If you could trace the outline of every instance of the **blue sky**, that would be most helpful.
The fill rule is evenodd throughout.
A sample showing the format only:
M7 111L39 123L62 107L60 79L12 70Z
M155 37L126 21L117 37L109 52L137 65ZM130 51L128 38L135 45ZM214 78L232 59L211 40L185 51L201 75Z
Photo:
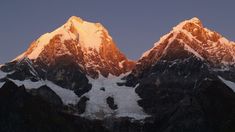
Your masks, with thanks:
M205 26L222 34L230 40L235 40L235 7L234 9L235 1L233 0L173 0L125 0L63 0L0 0L0 64L9 61L27 49L30 43L44 33L52 31L62 25L72 15L78 16L88 21L102 23L108 30L120 49L131 59L138 59L142 53L153 46L154 42L158 41L161 36L169 32L173 26L186 19L189 19L195 16L201 19L204 25Z

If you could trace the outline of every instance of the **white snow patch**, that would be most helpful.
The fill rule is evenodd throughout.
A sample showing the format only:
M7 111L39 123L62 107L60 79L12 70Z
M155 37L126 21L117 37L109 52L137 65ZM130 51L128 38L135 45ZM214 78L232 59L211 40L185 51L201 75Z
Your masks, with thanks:
M43 35L34 43L37 43L37 46L34 48L32 53L28 55L28 58L33 59L37 58L40 53L41 53L44 48L44 46L48 44L50 40L53 36L48 33L47 33Z
M61 99L62 99L63 103L69 105L67 104L71 104L76 105L79 100L79 98L74 92L74 91L67 89L61 87L55 84L50 81L46 81L46 85L52 89L56 94L57 92L58 97L59 95Z
M0 79L6 76L6 73L5 73L0 70ZM4 84L4 82L0 82L0 89Z
M2 72L0 69L0 79L6 76L7 74L8 73Z
M234 93L235 91L235 83L228 80L226 80L223 78L219 76L218 76L221 81L222 81L229 87L233 90Z
M82 47L90 48L97 49L95 50L99 51L99 48L102 42L103 31L103 27L101 26L97 26L96 24L84 21L80 22L73 18L69 20L73 25L76 29L78 31L80 44L82 45Z
M194 55L202 60L204 60L204 58L198 53L196 51L186 44L184 44L184 49L194 54Z
M63 88L55 84L50 81L47 80L45 81L32 82L31 80L23 80L25 81L13 80L11 79L15 84L19 86L24 85L26 89L36 89L44 85L46 85L50 88L61 98L62 102L66 105L73 104L71 105L76 105L79 99L79 97L71 90Z
M89 77L89 81L92 85L92 89L87 93L83 96L86 96L90 99L87 102L86 110L83 116L86 117L94 119L102 119L106 117L112 116L119 117L128 117L133 118L137 120L145 119L148 115L143 112L142 108L138 105L137 101L140 99L136 93L135 92L135 88L122 86L119 86L115 83L120 82L122 82L121 78L124 76L117 77L113 76L109 76L108 78L101 76L100 75L98 79L93 79ZM119 109L115 110L110 109L106 101L106 98L110 96L114 98L114 101L118 108ZM105 91L100 90L101 88L105 88Z
M163 53L163 54L167 54L166 53L167 50L175 39L178 33L179 32L173 32L173 37L170 38L167 45L164 50Z
M0 82L0 88L5 84L1 82Z

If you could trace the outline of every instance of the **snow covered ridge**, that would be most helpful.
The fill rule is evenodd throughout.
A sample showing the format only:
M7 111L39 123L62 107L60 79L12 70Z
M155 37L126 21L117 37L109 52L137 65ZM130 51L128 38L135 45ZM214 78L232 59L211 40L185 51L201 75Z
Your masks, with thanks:
M68 20L65 24L60 27L52 32L43 35L31 44L27 50L23 53L14 59L13 61L19 61L25 58L32 60L32 62L38 63L49 66L56 64L58 60L66 60L70 62L73 62L80 66L82 70L94 78L98 78L98 73L100 73L104 76L107 76L109 74L115 75L117 76L123 73L129 72L134 67L135 63L134 61L128 60L126 56L118 49L113 40L104 26L99 23L94 23L85 21L78 17L72 16Z
M47 33L43 35L38 39L34 42L30 49L15 59L19 59L26 56L30 59L36 59L44 49L46 45L50 44L50 40L54 37L59 34L62 36L61 38L63 42L66 40L79 40L81 47L87 49L91 48L96 50L99 51L99 49L102 43L104 37L106 37L105 39L110 42L112 41L112 37L111 37L106 29L99 23L93 23L85 21L78 17L72 16L66 23L54 31L50 33Z
M200 59L203 60L213 63L220 63L224 65L231 65L235 64L235 43L226 39L226 38L216 32L210 30L204 27L202 23L198 18L194 17L194 18L184 21L180 23L176 26L167 34L160 38L160 40L154 44L153 48L145 52L142 56L140 60L142 60L145 58L149 58L150 55L152 59L157 57L152 57L155 56L162 56L160 53L165 54L168 49L168 48L173 42L173 45L176 41L182 44L184 44L185 50L189 51L190 52ZM155 54L156 52L156 55L152 55ZM136 62L139 63L141 62Z

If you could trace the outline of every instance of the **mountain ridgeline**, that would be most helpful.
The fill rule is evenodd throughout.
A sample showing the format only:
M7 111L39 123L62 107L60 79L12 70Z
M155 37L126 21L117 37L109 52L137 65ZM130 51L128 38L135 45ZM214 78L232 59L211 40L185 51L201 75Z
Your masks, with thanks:
M128 59L116 46L114 41L104 26L99 23L93 23L85 21L78 17L73 16L63 25L52 32L44 34L32 43L27 50L10 62L1 65L0 70L0 103L2 104L0 110L0 124L5 127L0 127L0 131L8 132L31 131L51 131L60 132L64 131L73 132L77 131L86 132L188 132L231 132L235 130L235 43L228 40L217 32L207 29L198 18L194 18L181 22L176 26L167 34L160 38L151 49L145 52L140 59L135 62Z

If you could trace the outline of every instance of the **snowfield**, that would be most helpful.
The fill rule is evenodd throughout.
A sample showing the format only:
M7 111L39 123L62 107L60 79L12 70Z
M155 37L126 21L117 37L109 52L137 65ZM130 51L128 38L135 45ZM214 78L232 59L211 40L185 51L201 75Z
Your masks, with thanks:
M124 81L120 79L125 75L123 75L118 77L114 76L110 76L106 78L100 75L101 76L97 79L92 79L92 78L88 76L89 81L92 85L92 89L87 93L86 93L82 96L86 96L90 99L86 102L86 109L84 113L80 116L91 119L103 119L107 117L128 117L136 120L140 120L144 119L148 116L138 104L137 102L140 98L139 97L135 92L135 88L132 87L120 86L117 85L117 82L121 82ZM42 86L46 85L52 89L61 99L64 104L74 106L79 102L80 98L71 90L63 88L57 85L50 81L46 80L41 80L37 82L33 82L30 80L26 80L22 81L10 79L12 81L17 85L20 86L24 85L26 89L36 89ZM114 98L114 104L116 104L118 108L116 110L112 110L107 103L106 98L110 97ZM1 78L6 76L6 73L0 71L0 76ZM0 87L1 86L5 83L0 83Z
M122 82L121 78L125 75L123 75L118 77L113 76L109 76L108 78L101 76L97 79L93 79L89 77L89 81L92 85L92 89L87 93L84 96L88 97L89 99L87 102L87 107L85 113L82 115L90 118L101 119L109 116L122 117L128 117L140 120L145 118L149 116L143 112L142 108L138 105L137 101L141 98L135 93L135 88L131 87L119 86L118 87L117 82ZM115 110L110 109L106 101L107 97L112 97L114 98L114 103L119 107ZM101 90L101 88L105 88L105 91Z
M26 80L22 81L14 80L11 79L11 81L13 81L16 85L20 86L24 85L26 89L36 89L42 86L46 85L52 89L61 99L64 104L67 105L73 105L77 104L77 103L79 99L77 95L71 90L63 88L55 84L50 81L47 80L45 81L32 82L31 80Z

